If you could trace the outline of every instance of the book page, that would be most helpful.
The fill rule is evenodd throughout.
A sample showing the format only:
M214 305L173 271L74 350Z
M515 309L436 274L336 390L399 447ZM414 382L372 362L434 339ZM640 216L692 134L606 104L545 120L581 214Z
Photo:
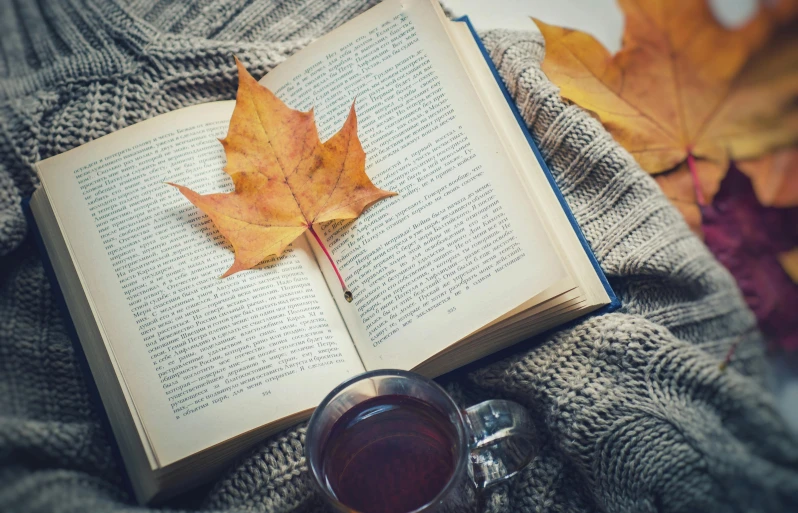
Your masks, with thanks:
M486 109L491 111L494 125L508 149L508 154L514 159L515 167L526 184L529 195L534 198L536 205L550 205L540 213L547 218L550 237L559 243L559 254L570 275L575 277L590 304L607 304L610 299L583 246L575 232L571 227L571 222L563 208L558 208L559 201L553 188L548 185L547 177L523 131L519 129L519 122L500 89L466 22L449 22L448 27L457 44L458 50L462 51L462 60L478 90Z
M354 98L369 177L381 188L399 192L398 196L377 203L354 222L326 224L321 231L355 299L351 305L338 296L335 275L319 251L317 258L367 369L386 367L411 368L546 290L551 295L572 287L541 220L509 158L446 33L439 7L429 0L387 0L302 51L260 80L293 108L314 110L322 139L330 137L341 125Z
M220 102L175 111L138 124L40 163L41 178L104 336L109 343L159 466L164 466L207 447L286 416L314 407L333 386L364 370L305 238L298 239L282 256L269 258L257 269L218 279L234 261L232 249L214 228L210 220L165 181L174 181L202 193L230 191L233 183L223 171L224 153L217 139L225 135L235 102Z

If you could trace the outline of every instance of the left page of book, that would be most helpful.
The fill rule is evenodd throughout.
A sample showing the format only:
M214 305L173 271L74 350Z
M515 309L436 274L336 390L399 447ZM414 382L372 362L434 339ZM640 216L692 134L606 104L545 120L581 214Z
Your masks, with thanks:
M165 181L180 183L200 193L232 191L232 180L223 172L224 152L217 139L225 136L235 102L209 103L172 112L122 130L39 163L39 174L100 328L129 392L157 467L162 467L247 431L316 406L330 388L364 369L306 239L302 236L279 257L270 257L256 269L218 279L233 262L233 251L206 216Z

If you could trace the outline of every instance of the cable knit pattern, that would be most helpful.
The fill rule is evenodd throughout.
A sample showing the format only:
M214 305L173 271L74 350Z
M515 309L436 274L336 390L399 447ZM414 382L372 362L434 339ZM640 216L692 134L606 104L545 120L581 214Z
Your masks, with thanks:
M557 89L539 70L544 45L532 34L491 32L482 37L588 240L624 305L620 312L586 319L520 346L513 355L448 380L449 391L464 404L492 397L510 397L529 407L540 435L539 453L529 468L511 481L491 490L485 500L487 511L786 511L798 508L798 448L763 387L761 339L730 275L715 261L659 191L656 185L587 113L560 100ZM258 77L313 39L370 7L365 1L135 0L99 3L92 0L0 0L0 409L0 511L143 511L133 504L96 402L91 399L92 382L83 375L18 204L37 187L33 163L142 120L187 105L235 97L236 78L232 55L238 55ZM210 510L268 511L323 510L323 506L309 485L303 454L305 429L299 425L259 445L213 483L174 501L168 506ZM740 336L742 341L730 369L722 374L717 367L728 347Z

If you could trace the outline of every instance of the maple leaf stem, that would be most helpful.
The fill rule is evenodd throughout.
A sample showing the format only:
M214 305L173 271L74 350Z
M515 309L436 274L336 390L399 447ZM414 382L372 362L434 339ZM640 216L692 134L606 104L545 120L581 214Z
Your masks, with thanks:
M344 297L347 302L352 302L353 296L351 292L348 289L341 275L328 250L314 229L312 225L307 225L310 232L314 237L328 259L338 278L344 292Z
M688 149L687 160L688 167L692 180L698 204L701 206L705 206L706 202L701 186L698 175L695 163L695 159L691 149L692 148Z

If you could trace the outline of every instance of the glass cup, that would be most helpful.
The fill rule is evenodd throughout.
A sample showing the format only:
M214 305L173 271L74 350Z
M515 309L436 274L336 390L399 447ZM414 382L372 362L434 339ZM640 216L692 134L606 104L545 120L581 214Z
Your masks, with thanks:
M478 511L478 495L482 489L512 476L525 467L534 456L536 444L532 422L525 408L514 402L503 400L488 400L464 410L457 406L452 398L436 383L417 374L396 370L377 370L356 376L342 383L328 394L313 414L308 425L306 444L306 456L312 479L322 496L338 511L352 513L357 511L339 500L331 486L323 468L323 452L330 439L332 428L344 414L362 402L381 396L404 396L418 400L434 409L451 423L452 444L455 457L453 473L434 498L411 512Z

